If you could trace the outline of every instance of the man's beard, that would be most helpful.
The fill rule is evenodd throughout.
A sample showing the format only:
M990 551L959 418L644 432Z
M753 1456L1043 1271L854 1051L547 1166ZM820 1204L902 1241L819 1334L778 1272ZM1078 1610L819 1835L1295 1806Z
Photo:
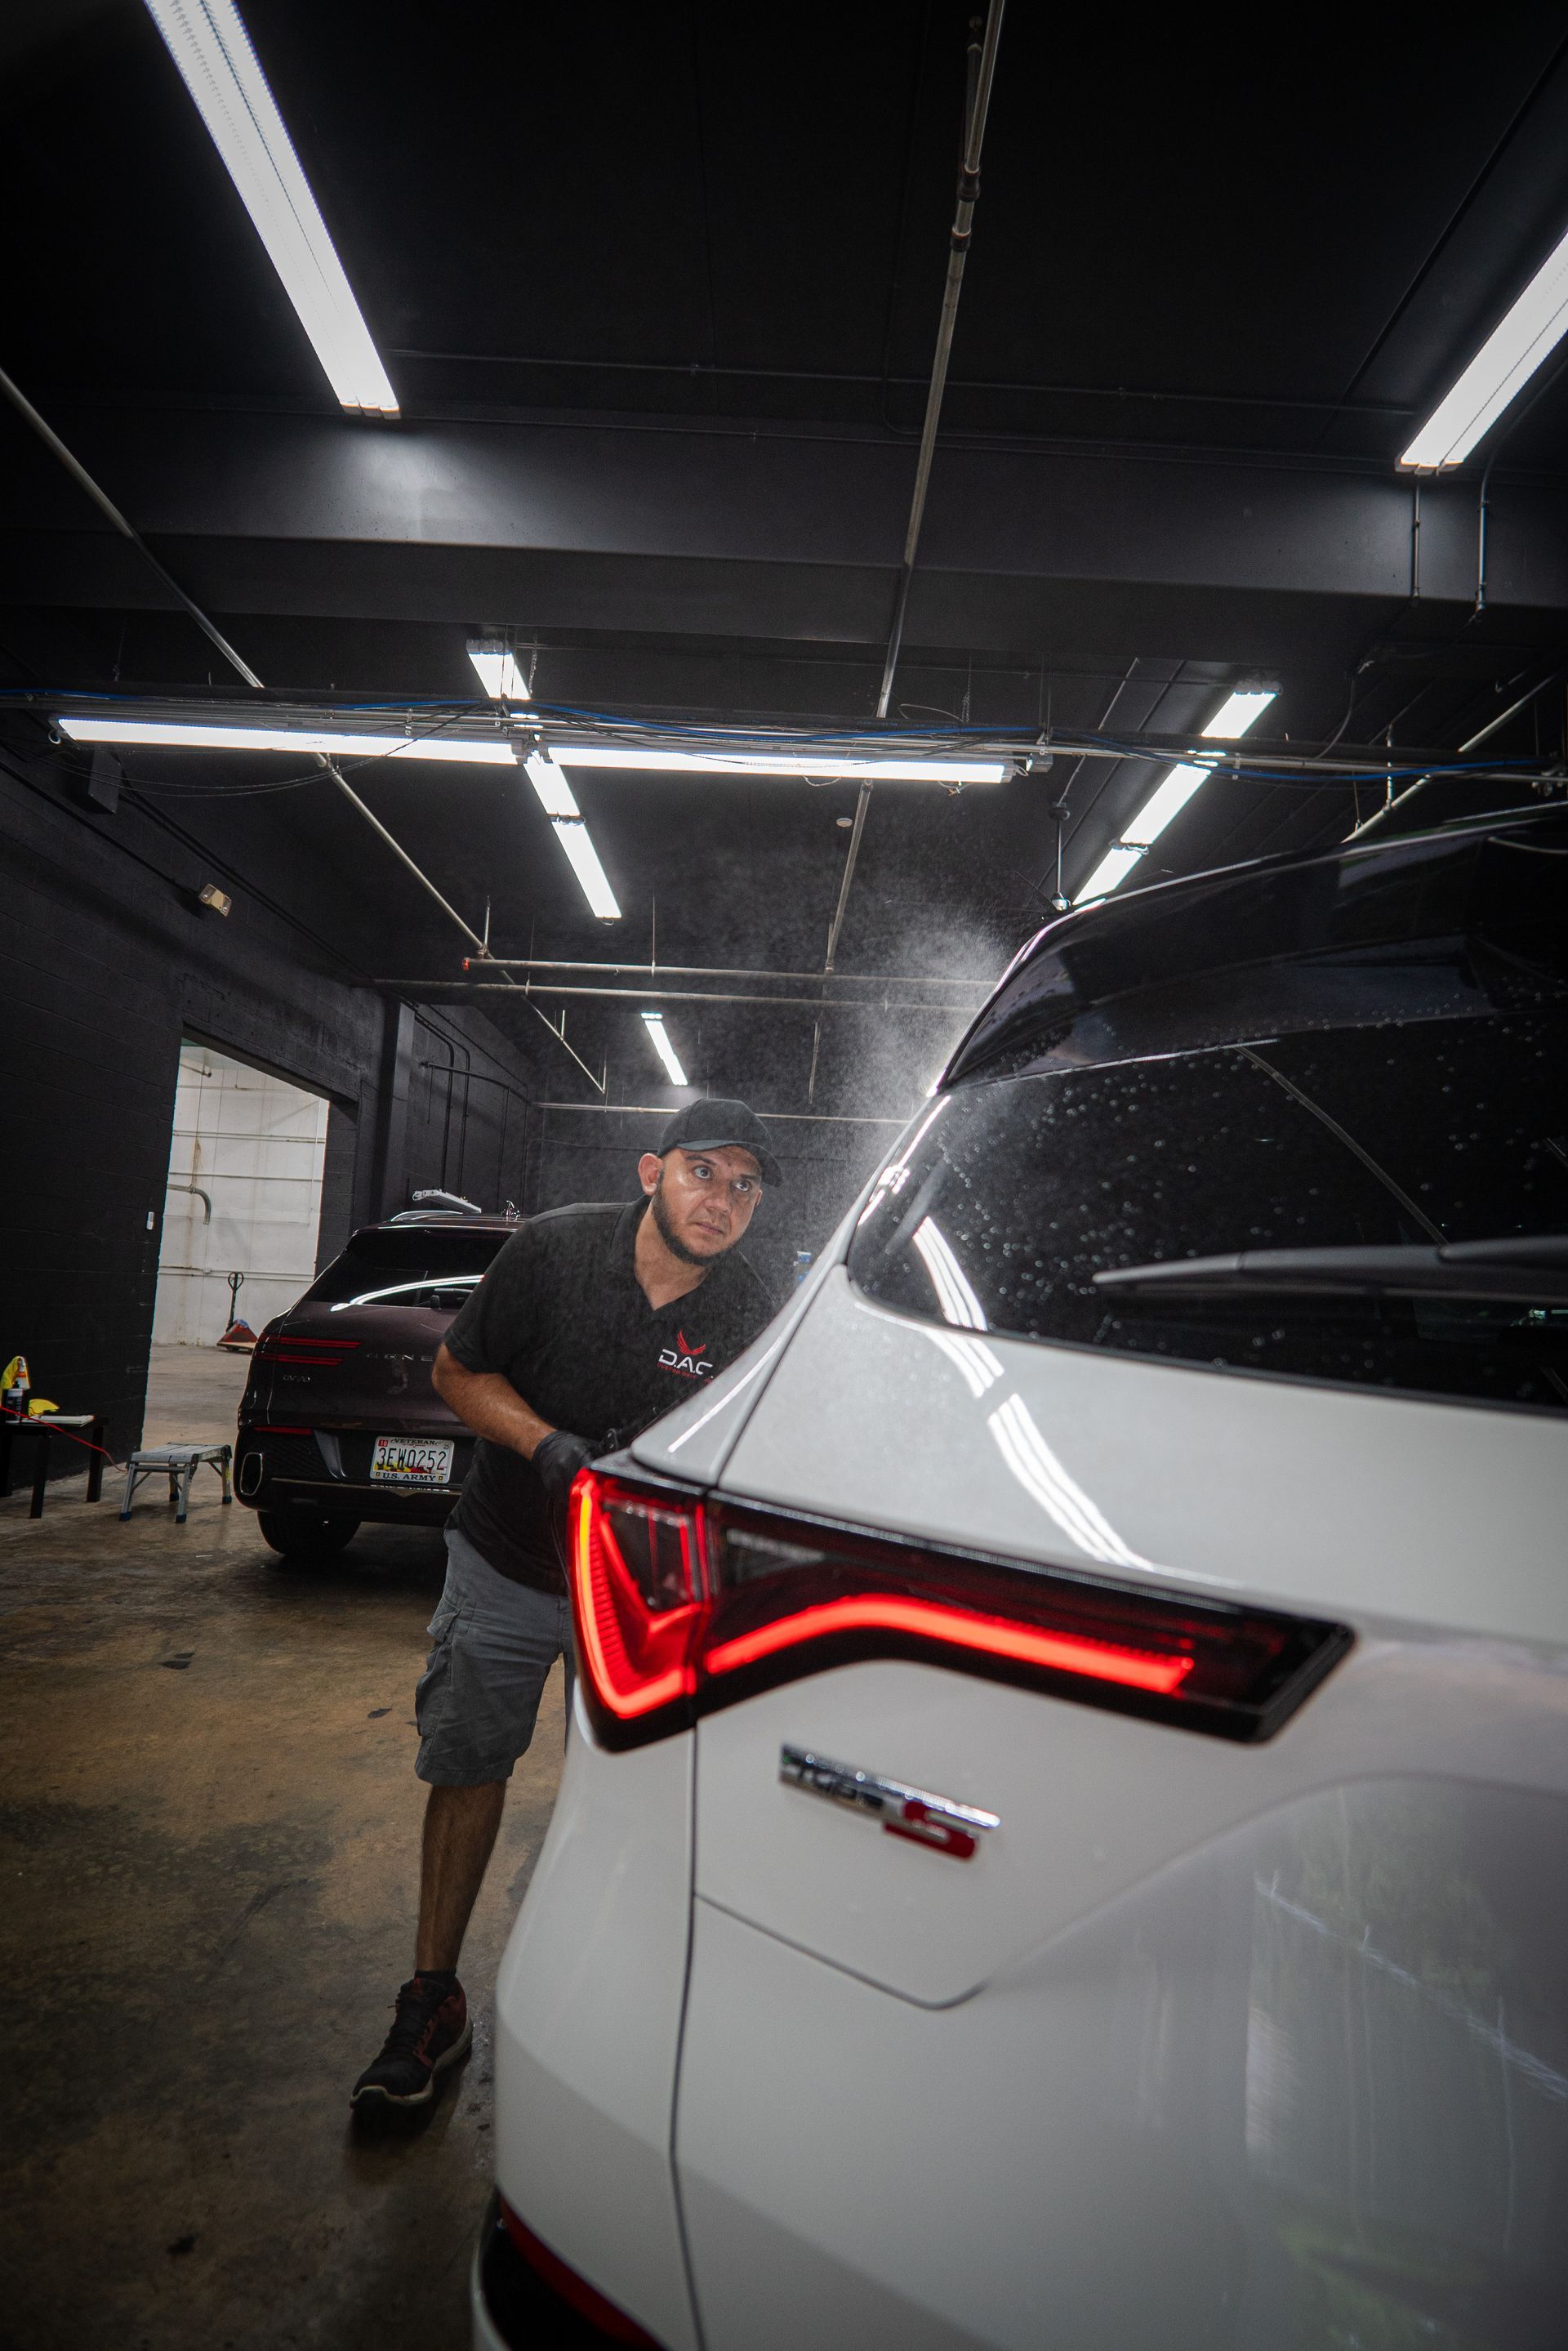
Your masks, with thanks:
M688 1265L706 1270L723 1250L723 1245L708 1253L701 1253L691 1249L675 1230L663 1197L664 1175L661 1168L659 1179L650 1197L650 1207L656 1228L665 1246L677 1259Z

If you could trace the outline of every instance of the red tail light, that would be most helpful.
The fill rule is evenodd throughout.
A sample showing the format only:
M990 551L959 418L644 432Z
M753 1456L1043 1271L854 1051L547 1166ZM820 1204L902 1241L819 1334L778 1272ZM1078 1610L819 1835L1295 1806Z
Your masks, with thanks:
M253 1352L253 1358L271 1361L280 1368L331 1366L338 1363L347 1353L358 1348L363 1343L358 1339L297 1338L279 1334L262 1338Z
M571 1583L585 1694L603 1743L619 1749L659 1737L778 1682L874 1657L913 1658L1235 1740L1270 1738L1351 1644L1350 1632L1337 1625L1176 1595L1053 1568L1038 1570L712 1499L677 1487L582 1471L574 1489Z
M634 2319L607 2299L531 2231L504 2199L497 2196L499 2217L510 2243L556 2298L587 2325L584 2329L572 2328L572 2340L591 2338L597 2342L639 2346L639 2351L660 2351L660 2346ZM549 2328L550 2340L556 2340L556 2328ZM529 2339L535 2339L535 2329L530 2327Z

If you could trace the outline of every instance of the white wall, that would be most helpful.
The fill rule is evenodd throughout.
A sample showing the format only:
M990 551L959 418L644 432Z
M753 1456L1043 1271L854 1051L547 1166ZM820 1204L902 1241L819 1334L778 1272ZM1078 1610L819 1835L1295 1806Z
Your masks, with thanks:
M238 1270L247 1277L238 1300L238 1314L255 1330L294 1302L314 1276L328 1105L324 1100L188 1040L182 1045L153 1330L154 1343L211 1344L220 1337L229 1320L228 1272ZM212 1205L209 1223L202 1200L184 1186L205 1191Z

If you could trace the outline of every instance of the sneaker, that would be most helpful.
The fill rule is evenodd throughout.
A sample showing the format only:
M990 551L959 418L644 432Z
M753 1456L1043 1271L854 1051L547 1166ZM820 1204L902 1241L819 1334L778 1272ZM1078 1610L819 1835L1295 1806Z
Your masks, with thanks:
M472 2035L462 1985L445 1991L417 1975L400 1987L395 2005L395 2022L377 2059L359 2077L351 2095L351 2106L414 2108L427 2105L433 2098L438 2076L468 2052Z

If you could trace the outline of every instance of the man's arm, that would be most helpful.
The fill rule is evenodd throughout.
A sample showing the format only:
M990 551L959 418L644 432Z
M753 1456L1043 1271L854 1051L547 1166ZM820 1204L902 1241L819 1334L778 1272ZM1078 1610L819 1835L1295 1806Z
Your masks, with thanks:
M475 1373L463 1366L443 1343L438 1348L431 1376L436 1392L472 1431L531 1460L545 1438L555 1433L553 1426L535 1414L502 1373Z

